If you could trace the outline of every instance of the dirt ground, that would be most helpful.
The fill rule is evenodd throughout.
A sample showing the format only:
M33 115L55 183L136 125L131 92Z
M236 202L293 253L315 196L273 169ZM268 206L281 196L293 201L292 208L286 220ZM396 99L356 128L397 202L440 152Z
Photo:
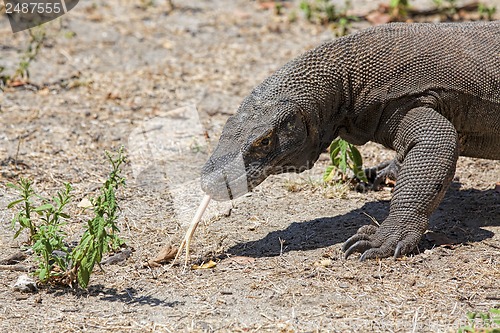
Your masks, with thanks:
M11 287L21 272L0 271L0 332L415 332L454 332L467 322L466 312L485 312L500 305L500 193L494 184L500 180L500 161L460 158L455 179L442 204L431 219L430 232L421 242L417 254L399 259L375 260L359 263L356 255L345 261L339 248L361 226L371 222L367 214L382 222L388 211L390 190L363 194L340 187L322 185L320 179L327 162L326 154L308 174L272 177L248 195L233 202L229 211L204 223L195 234L191 264L214 259L217 267L203 270L184 270L182 266L146 268L142 265L167 244L181 241L187 221L180 219L170 192L160 179L181 177L182 170L196 165L188 154L175 161L180 170L152 166L138 175L133 169L140 163L132 160L124 168L128 186L119 194L121 235L133 250L131 257L121 264L103 266L104 271L96 269L87 290L41 286L37 293L19 293ZM68 232L75 241L80 235L85 216L79 218L77 202L94 195L109 170L103 150L115 150L122 145L133 156L131 134L151 119L168 119L169 111L180 108L195 108L214 143L228 115L234 112L244 96L258 83L294 56L335 36L331 29L301 20L289 22L290 7L280 16L253 1L174 1L176 8L168 12L166 2L156 1L151 5L138 6L136 0L84 1L62 19L45 25L48 37L30 69L31 85L7 89L0 97L0 260L19 251L25 237L13 240L12 213L4 207L16 196L5 184L27 176L35 181L35 189L49 196L65 182L72 182L76 192ZM0 19L0 66L13 70L30 39L27 32L12 34L4 14ZM392 158L392 152L372 143L360 148L367 166ZM365 13L376 8L380 1L353 1L354 13ZM369 26L367 22L356 22L353 31ZM196 207L191 204L190 217Z

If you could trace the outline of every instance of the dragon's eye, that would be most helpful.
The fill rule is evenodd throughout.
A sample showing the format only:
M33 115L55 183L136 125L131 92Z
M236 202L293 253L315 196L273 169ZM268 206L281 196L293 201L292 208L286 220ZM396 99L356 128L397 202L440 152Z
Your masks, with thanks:
M270 141L270 139L268 138L263 138L260 143L262 146L266 146L269 145Z

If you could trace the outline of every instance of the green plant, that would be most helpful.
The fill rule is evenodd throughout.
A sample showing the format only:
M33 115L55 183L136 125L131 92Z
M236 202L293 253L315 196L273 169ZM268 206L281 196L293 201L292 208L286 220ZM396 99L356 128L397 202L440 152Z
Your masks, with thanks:
M41 48L46 37L46 33L43 26L39 26L29 30L30 40L27 47L18 64L17 67L12 75L5 73L5 67L0 66L0 91L3 91L5 86L8 86L17 81L26 81L30 78L29 68L31 64L36 58Z
M278 15L282 15L283 9L283 4L280 2L275 2L274 9L274 14L280 16Z
M23 230L29 229L29 234L28 243L31 244L35 235L37 231L37 227L32 220L32 216L34 212L37 207L33 204L33 198L35 195L34 191L32 187L32 182L27 179L21 178L18 185L10 183L6 185L15 190L20 194L20 198L8 204L7 208L10 209L19 204L23 203L23 209L15 214L12 220L12 228L14 229L18 223L19 228L14 235L14 239L18 237Z
M443 13L447 18L447 19L451 20L456 13L458 12L457 1L458 0L433 0L434 5L435 5L439 12Z
M322 24L327 23L333 21L334 17L333 18L333 13L335 13L335 7L332 3L331 5L328 0L320 0L310 1L304 0L300 2L300 8L303 12L306 19L311 22Z
M34 210L40 217L42 223L33 237L35 241L33 248L39 266L36 272L39 278L42 282L46 282L53 277L62 275L66 270L68 262L68 250L64 242L65 234L62 229L65 224L64 219L68 219L70 216L64 212L65 206L71 201L72 197L70 193L73 187L68 183L64 183L65 188L64 191L58 191L57 196L52 198L52 204L47 199L43 199L44 203ZM57 268L57 272L54 272L54 268Z
M487 5L480 3L478 6L478 11L481 20L489 20L489 21L493 20L493 17L496 12L496 6L494 6L488 7Z
M341 176L341 181L346 182L348 179L348 170L352 171L355 177L356 177L362 181L367 181L366 176L361 165L363 164L361 155L358 149L353 145L344 140L337 138L331 144L329 148L330 159L332 164L327 167L323 175L324 182L332 181L337 174Z
M155 1L153 0L140 0L138 6L139 8L144 10L155 6Z
M358 17L346 14L351 6L351 0L346 0L342 10L338 10L336 6L328 0L304 0L300 2L300 8L307 20L313 23L320 24L331 24L335 31L337 36L343 36L348 34L352 22L358 20Z
M34 243L32 247L35 254L35 260L38 262L39 266L36 272L42 282L46 282L52 275L53 268L57 266L61 268L66 268L65 258L61 257L61 253L67 253L67 250L63 242L64 234L61 227L66 223L61 219L66 219L70 216L64 212L65 206L71 201L71 197L70 193L72 189L70 184L66 183L64 192L58 191L57 196L50 200L39 195L34 192L31 181L21 177L19 185L9 184L6 185L15 190L19 193L20 198L10 203L7 207L10 209L17 205L22 205L21 210L13 217L12 224L13 229L18 224L19 228L14 235L16 239L24 229L29 229L29 235L28 244ZM34 201L35 196L41 201L41 205L37 206ZM39 220L38 224L35 220Z
M10 81L10 76L6 74L4 74L5 68L6 67L0 66L0 91L2 91L4 90L4 86Z
M120 187L125 185L125 178L121 176L121 166L125 160L122 146L115 157L107 151L106 155L112 166L112 170L100 191L99 195L91 200L94 217L90 219L78 245L70 251L65 243L64 220L71 217L63 211L72 199L71 191L72 187L67 182L63 191L58 191L56 196L50 199L41 196L35 193L31 181L21 178L19 185L7 184L19 193L20 197L9 204L8 209L20 205L21 209L15 215L12 222L13 228L19 223L19 228L13 237L18 237L23 230L29 229L30 235L30 243L34 242L32 248L35 254L38 265L36 272L41 282L56 281L72 285L77 282L83 288L87 287L93 269L102 259L103 254L117 249L125 243L116 235L119 230L116 223L118 217L119 209L116 198L116 192ZM35 198L42 204L37 205Z
M18 67L13 75L10 79L10 81L21 80L28 80L30 76L29 69L30 66L37 56L46 37L46 32L42 25L33 29L29 29L30 41L24 54L19 62Z
M396 17L400 19L404 19L407 18L410 6L409 4L409 0L390 0L389 6L391 11L391 15L392 17Z
M334 24L334 28L336 32L336 36L339 37L349 34L351 27L351 23L358 20L356 17L352 16L343 16L338 19L337 23Z
M83 235L79 244L72 252L71 257L74 265L70 273L70 278L78 282L79 285L85 288L88 284L91 273L96 263L100 262L104 253L118 249L124 243L116 234L119 230L116 224L119 208L116 201L116 191L121 186L125 186L125 178L121 176L121 171L120 167L125 160L123 154L123 146L115 158L108 152L105 153L112 166L112 170L106 181L101 189L100 195L91 200L94 210L95 217L88 221L87 228Z
M493 326L500 326L500 309L496 308L492 308L487 312L471 312L467 313L467 317L469 324L464 326L460 327L457 332L462 333L468 332L469 333L500 333L500 329L496 328L493 328ZM484 328L478 328L477 326L480 326Z

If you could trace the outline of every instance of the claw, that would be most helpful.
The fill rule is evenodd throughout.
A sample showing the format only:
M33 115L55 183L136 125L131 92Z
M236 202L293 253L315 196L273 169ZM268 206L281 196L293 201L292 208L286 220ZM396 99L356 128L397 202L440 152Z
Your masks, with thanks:
M345 253L344 257L347 259L349 256L355 252L361 253L359 261L364 261L367 259L380 258L387 257L392 251L392 247L375 235L378 229L380 228L372 225L365 225L359 229L357 233L348 239L344 244L342 249ZM396 248L396 251L402 252L402 246L400 250Z
M389 248L382 246L380 247L373 247L367 250L363 253L359 259L359 261L364 261L367 259L376 259L383 258L387 257L387 251L389 251Z
M366 255L367 251L366 251L360 256L359 261L362 262L366 261L367 257Z
M396 259L400 257L401 257L403 246L401 242L399 242L394 252L394 259Z
M384 162L376 166L371 168L365 169L365 173L373 190L378 190L380 187L380 185L386 182L386 179L390 179L394 181L397 179L401 166L400 162L396 160L388 161Z
M346 240L342 247L342 251L345 252L346 252L351 248L357 243L360 241L369 241L369 235L361 233L357 233L349 238L350 239Z
M346 260L352 253L357 252L364 252L368 249L369 249L373 246L369 240L365 240L361 239L363 240L359 240L348 248L345 252L344 258L345 256Z
M382 245L381 247L373 247L367 250L361 255L360 260L360 261L364 261L367 259L371 259L384 258L390 255L390 248Z
M366 225L360 228L359 228L357 233L349 238L343 245L342 250L346 254L343 256L347 259L352 253L357 252L363 252L370 248L374 247L372 240L372 236L377 231L378 227L371 225Z
M368 234L361 232L362 228L357 234L348 239L344 244L342 249L345 253L344 256L346 259L355 252L359 252L362 253L359 260L364 261L368 259L384 258L393 255L394 259L398 258L409 253L414 249L420 238L420 235L416 233L410 233L403 237L399 241L393 237L384 237L379 234Z

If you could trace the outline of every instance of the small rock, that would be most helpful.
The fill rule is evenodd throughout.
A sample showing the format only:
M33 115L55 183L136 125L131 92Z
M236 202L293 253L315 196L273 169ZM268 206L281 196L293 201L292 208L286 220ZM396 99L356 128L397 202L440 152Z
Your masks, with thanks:
M54 250L52 253L53 256L59 258L63 259L67 257L68 255L68 253L60 250Z
M328 267L332 265L332 260L330 259L323 259L318 262L316 262L315 261L314 266L319 267Z
M22 261L26 259L27 255L25 253L21 252L18 252L5 259L1 260L0 259L0 264L3 265L13 265L17 264Z
M37 287L35 282L32 278L27 275L20 275L13 287L13 289L17 291L26 292L32 292L37 291Z
M104 260L100 261L102 265L112 265L120 263L125 261L130 257L132 253L132 249L125 249L120 252L113 255Z
M91 202L88 198L84 198L78 203L77 207L86 209L91 207L93 206Z

